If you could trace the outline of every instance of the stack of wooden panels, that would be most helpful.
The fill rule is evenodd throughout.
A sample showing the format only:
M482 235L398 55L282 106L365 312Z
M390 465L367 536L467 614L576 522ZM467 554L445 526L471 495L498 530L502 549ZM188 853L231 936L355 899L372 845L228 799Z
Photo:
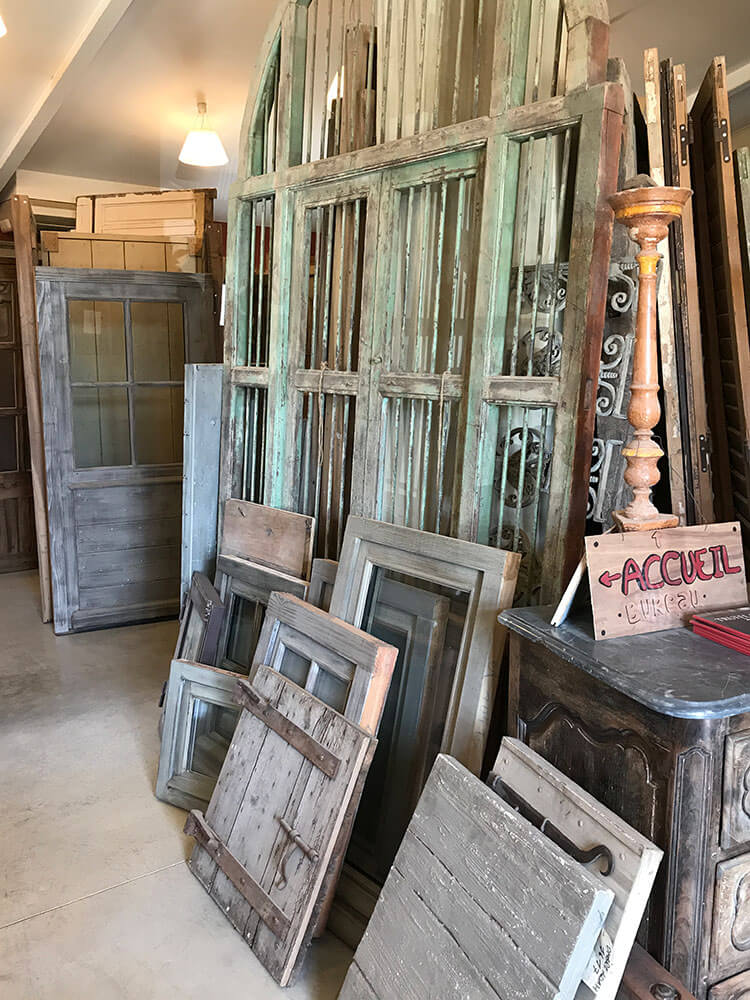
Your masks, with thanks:
M204 273L203 256L195 250L195 241L187 237L177 236L141 236L137 238L120 234L101 235L86 231L63 232L42 231L41 236L42 256L43 264L55 267L84 268L98 268L114 270L142 270L162 272Z
M129 236L149 236L161 239L176 238L191 241L194 253L201 249L205 225L213 220L213 203L217 193L215 189L194 189L139 192L85 196L76 198L76 231L97 234L115 234Z

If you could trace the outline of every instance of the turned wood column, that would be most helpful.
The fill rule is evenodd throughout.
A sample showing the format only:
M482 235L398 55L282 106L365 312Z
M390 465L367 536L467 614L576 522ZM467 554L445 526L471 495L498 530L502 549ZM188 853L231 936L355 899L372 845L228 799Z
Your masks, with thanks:
M615 522L620 531L650 530L677 526L677 515L660 513L651 500L651 490L660 480L658 461L665 454L651 434L660 417L656 316L657 294L657 266L661 256L656 246L667 236L669 224L681 216L682 209L693 192L682 188L649 186L628 189L611 196L609 200L615 214L615 219L628 227L630 236L641 248L637 258L639 264L638 299L632 381L628 418L634 430L633 437L622 450L627 462L624 479L633 489L633 499L624 510L612 512Z

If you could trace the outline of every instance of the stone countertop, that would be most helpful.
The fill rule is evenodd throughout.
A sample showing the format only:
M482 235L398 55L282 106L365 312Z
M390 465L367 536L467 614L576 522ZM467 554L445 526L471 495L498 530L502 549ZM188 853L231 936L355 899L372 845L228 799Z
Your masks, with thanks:
M501 614L497 620L513 632L535 643L540 643L553 653L650 709L664 715L682 718L722 718L750 711L750 656L732 650L695 634L687 627L635 636L600 640L594 640L591 612L574 615L557 629L548 624L556 608L549 606L512 609Z

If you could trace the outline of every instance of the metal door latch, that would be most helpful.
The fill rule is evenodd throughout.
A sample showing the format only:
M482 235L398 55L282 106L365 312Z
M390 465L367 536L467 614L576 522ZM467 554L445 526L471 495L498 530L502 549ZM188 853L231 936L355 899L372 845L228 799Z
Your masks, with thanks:
M319 853L304 841L297 831L290 826L282 817L275 817L282 829L289 839L290 843L282 857L279 875L275 883L277 888L282 889L287 885L288 880L286 870L286 866L289 859L298 847L307 857L314 864L319 861Z
M582 850L567 837L544 816L540 813L517 792L508 785L496 773L490 773L487 783L502 799L576 861L586 866L598 860L603 864L600 870L603 876L609 876L614 868L614 859L611 851L605 845L597 845L588 850Z

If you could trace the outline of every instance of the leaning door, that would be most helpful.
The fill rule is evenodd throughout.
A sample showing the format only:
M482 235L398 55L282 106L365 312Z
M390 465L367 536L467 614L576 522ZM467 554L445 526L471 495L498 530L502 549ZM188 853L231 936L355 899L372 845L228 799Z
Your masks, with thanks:
M179 602L184 363L211 361L210 290L203 276L38 268L36 276L55 632L59 633L144 620L177 614Z
M33 567L36 563L36 551L28 438L15 268L13 262L0 263L0 572L10 572Z

